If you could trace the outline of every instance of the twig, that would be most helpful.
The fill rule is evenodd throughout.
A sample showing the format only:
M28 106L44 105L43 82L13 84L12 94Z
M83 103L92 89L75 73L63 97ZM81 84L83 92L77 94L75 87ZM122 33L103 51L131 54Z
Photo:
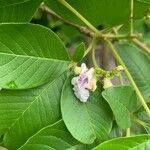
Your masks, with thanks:
M130 0L130 10L129 23L129 37L132 37L133 31L133 22L134 8L134 0Z
M75 9L68 3L64 0L58 0L59 2L67 8L74 14L84 23L85 23L86 26L90 28L88 29L90 29L98 35L99 35L102 33L96 28L87 20Z
M85 27L83 26L81 26L72 22L65 19L54 12L45 5L43 5L39 8L43 11L44 11L49 14L63 21L64 23L73 27L80 31L82 33L86 34L88 36L93 37L94 35L94 33Z
M150 48L148 47L143 43L136 38L133 38L132 41L133 43L137 45L137 46L145 51L149 54L150 54Z

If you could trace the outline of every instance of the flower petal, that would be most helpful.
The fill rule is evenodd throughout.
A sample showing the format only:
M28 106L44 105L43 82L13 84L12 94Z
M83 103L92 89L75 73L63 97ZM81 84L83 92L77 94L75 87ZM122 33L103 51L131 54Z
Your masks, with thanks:
M79 74L82 74L86 72L87 70L88 72L88 69L85 63L82 63L81 66L81 73Z

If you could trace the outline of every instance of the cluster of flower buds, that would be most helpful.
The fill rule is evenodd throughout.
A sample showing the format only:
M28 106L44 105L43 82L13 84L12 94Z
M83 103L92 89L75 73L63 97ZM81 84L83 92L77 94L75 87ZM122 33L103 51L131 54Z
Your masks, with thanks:
M87 102L88 99L90 95L90 91L95 91L97 87L96 84L97 81L94 75L94 68L92 68L88 69L85 63L83 63L82 62L81 67L76 67L74 70L76 75L79 75L75 77L74 77L71 82L74 87L73 88L74 93L77 98L82 102Z

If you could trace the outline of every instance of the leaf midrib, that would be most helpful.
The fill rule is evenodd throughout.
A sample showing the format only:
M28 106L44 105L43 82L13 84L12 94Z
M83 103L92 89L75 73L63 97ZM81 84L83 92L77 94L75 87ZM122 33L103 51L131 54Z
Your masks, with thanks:
M41 57L31 56L29 55L25 56L27 55L22 55L14 54L4 53L0 52L0 54L10 56L16 57L27 58L36 59L40 60L44 60L51 61L49 60L54 61L58 61L67 62L71 62L68 60L69 61L65 60L57 59L51 58Z
M0 6L0 8L3 8L12 6L22 4L26 3L32 0L25 0L22 2L15 3L9 4L7 4L3 6Z

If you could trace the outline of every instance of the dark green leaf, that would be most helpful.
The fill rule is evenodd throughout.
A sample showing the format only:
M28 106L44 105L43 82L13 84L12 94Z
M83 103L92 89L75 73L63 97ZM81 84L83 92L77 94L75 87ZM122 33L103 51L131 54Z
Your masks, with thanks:
M129 15L130 9L129 11L130 5L130 0L122 0L124 1L118 0L78 0L78 2L75 0L69 0L68 3L72 6L82 15L90 22L95 26L104 25L113 25L125 23L129 19ZM61 4L56 0L54 3L54 0L45 0L45 1L51 9L55 11L58 14L68 20L78 24L83 25L83 23L77 17ZM150 5L143 3L145 2L140 2L136 0L134 0L135 4L134 11L135 9L134 16L136 18L141 18L144 16Z
M107 137L110 130L112 126L112 114L109 107L108 106L105 102L101 95L101 91L103 90L101 85L99 83L97 90L93 93L91 93L89 100L85 103L80 102L74 95L71 84L71 78L73 77L69 77L66 81L66 82L63 89L61 99L61 106L62 116L65 123L69 131L70 131L74 138L75 138L83 143L84 143L88 144L93 143L96 138L103 140Z
M0 0L0 21L1 23L8 22L29 22L37 9L40 4L43 0Z
M34 87L38 86L47 82L50 82L57 78L65 71L66 71L69 64L69 59L65 48L63 44L57 36L50 30L44 27L38 25L28 24L4 24L0 26L0 87L8 89L22 89Z
M78 62L83 58L85 51L85 45L86 44L82 43L78 45L75 50L72 58L74 60L72 61Z
M66 74L62 74L61 76L52 82L45 85L37 89L33 89L24 91L10 91L2 90L0 93L0 131L5 129L6 134L4 136L4 144L7 148L11 150L15 150L24 144L29 138L35 134L40 130L45 127L53 124L59 120L61 119L60 106L60 96L63 84L66 77Z
M18 149L19 150L37 150L41 149L46 150L65 150L69 148L71 148L73 150L73 146L80 144L80 143L73 138L67 130L63 122L64 121L60 121L54 124L55 125L50 125L42 129L37 133L29 139L28 140L23 146Z
M132 88L129 86L121 86L117 87L113 87L109 88L102 92L102 94L104 98L109 104L114 114L117 124L122 128L129 128L131 125L130 114L131 114L136 110L137 110L138 103L136 95Z

